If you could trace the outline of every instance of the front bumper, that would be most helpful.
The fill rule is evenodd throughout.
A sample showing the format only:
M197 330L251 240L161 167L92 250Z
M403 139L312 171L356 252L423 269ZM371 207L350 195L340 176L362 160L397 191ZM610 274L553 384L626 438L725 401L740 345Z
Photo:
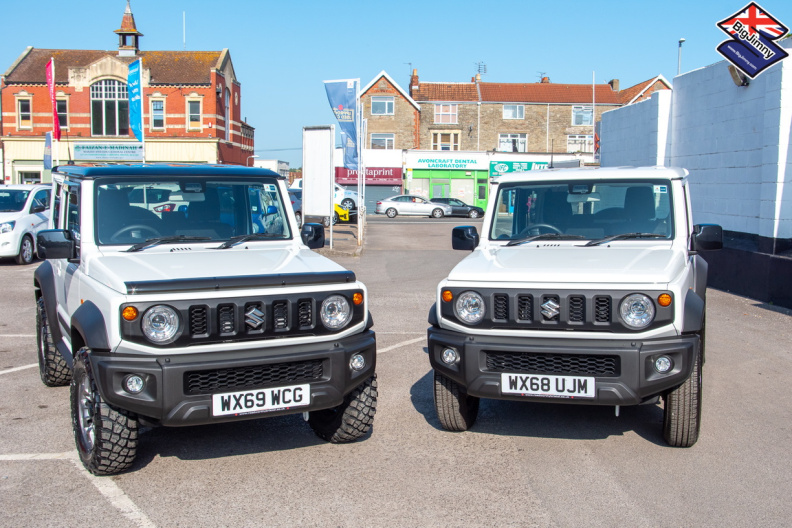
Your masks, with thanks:
M431 366L438 372L460 384L470 396L509 400L604 405L637 405L650 400L681 384L690 376L699 346L699 337L695 335L646 340L624 339L594 340L564 339L546 339L534 337L496 337L467 335L430 326L428 330L428 347ZM593 397L564 398L504 393L501 386L503 373L512 374L531 374L553 376L574 376L594 378L595 388ZM661 355L669 356L673 362L673 368L667 374L659 374L652 366L654 358ZM450 365L441 360L442 351L448 347L455 349L459 354L459 361ZM607 365L608 372L597 373L600 364ZM498 364L510 365L502 368Z
M91 353L89 357L101 396L109 405L138 414L148 422L166 426L186 426L257 418L332 408L342 403L344 396L374 374L376 361L376 339L374 331L368 330L360 334L341 339L313 344L295 345L230 353L225 352L173 355L164 354L156 357L113 353ZM289 408L285 407L259 413L213 416L212 407L212 395L266 388L291 386L306 383L310 385L310 405ZM125 391L122 384L131 373L144 377L145 387L141 393L133 395ZM350 357L356 353L363 355L366 361L363 370L353 371L349 366Z

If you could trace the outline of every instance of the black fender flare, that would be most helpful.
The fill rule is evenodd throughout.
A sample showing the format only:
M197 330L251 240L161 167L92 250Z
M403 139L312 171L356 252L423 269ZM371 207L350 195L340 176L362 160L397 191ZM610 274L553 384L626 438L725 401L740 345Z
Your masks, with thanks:
M428 316L428 323L432 326L439 326L439 322L437 317L436 304L434 302L430 308Z
M35 270L34 275L35 301L43 297L45 309L53 339L56 344L61 343L63 338L60 325L57 318L57 295L56 291L54 270L50 261L45 261Z
M76 310L72 316L72 329L81 335L85 345L92 350L101 351L110 351L106 325L103 315L97 306L91 301L86 301Z
M705 299L693 290L689 289L684 301L684 311L682 329L683 334L702 332L703 329L705 312Z
M695 292L706 301L706 292L708 277L708 262L699 255L694 255L694 267L695 273L694 278Z

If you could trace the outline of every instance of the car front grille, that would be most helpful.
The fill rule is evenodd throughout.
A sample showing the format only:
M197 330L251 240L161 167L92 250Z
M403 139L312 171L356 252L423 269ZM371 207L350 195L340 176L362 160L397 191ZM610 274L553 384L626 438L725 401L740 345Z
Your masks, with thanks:
M546 374L581 375L611 377L620 375L620 357L613 355L559 354L550 354L529 352L515 353L505 353L486 351L486 365L488 370L498 372Z
M191 395L245 390L291 383L308 382L318 380L323 377L323 370L322 359L303 361L219 369L184 372L184 394Z

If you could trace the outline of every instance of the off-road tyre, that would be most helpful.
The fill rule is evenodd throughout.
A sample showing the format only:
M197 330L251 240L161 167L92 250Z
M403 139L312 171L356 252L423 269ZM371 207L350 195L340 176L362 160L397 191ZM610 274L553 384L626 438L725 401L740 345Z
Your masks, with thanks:
M19 253L17 254L16 259L17 264L23 265L27 265L32 263L34 259L34 245L32 237L29 235L24 235L20 243Z
M460 385L435 370L434 375L434 404L441 425L445 430L458 432L467 430L475 423L479 408L480 398L469 396Z
M301 212L295 212L296 222L297 220L297 224L300 228L302 225L302 216Z
M40 375L42 382L48 387L63 386L69 384L72 377L72 370L66 360L57 348L54 343L47 317L43 296L38 298L36 305L36 321L38 356Z
M692 372L690 376L683 384L666 394L664 398L664 414L663 425L664 439L672 447L691 447L696 443L700 430L702 395L702 370L701 361L703 345L703 340L696 355Z
M73 430L78 453L83 464L88 471L96 475L107 475L116 474L130 468L135 459L138 441L138 421L133 414L113 408L104 401L99 393L88 356L90 350L85 346L78 353L75 359L74 370L70 390L71 409Z
M436 218L443 218L444 214L443 210L439 208L437 208L433 210L431 214L431 217Z
M385 213L388 218L394 218L398 215L398 211L394 208L388 208Z
M319 437L332 443L346 443L355 441L367 434L371 427L376 411L378 392L376 374L374 374L351 392L345 397L343 403L335 408L310 412L308 421L310 426Z

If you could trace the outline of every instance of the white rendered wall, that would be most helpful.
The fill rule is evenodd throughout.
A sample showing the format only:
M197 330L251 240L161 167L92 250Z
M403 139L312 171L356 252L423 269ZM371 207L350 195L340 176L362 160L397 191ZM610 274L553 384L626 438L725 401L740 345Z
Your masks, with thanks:
M792 238L792 66L792 59L786 59L752 80L749 86L739 87L733 82L725 61L676 77L669 106L665 102L669 97L662 92L654 93L651 100L603 113L601 141L603 166L664 164L689 169L694 223L719 223L724 229L774 238ZM786 39L784 47L792 47L792 39Z

